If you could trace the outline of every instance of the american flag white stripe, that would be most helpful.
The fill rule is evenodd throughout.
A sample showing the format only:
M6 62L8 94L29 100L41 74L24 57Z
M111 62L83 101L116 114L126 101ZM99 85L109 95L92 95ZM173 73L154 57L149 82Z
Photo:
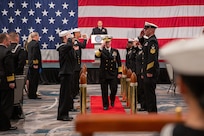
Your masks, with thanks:
M55 50L47 50L41 49L41 53L43 58L43 60L50 60L47 62L58 62L59 56L57 51ZM95 49L90 49L90 48L88 49L83 49L82 54L83 62L93 62L95 59L95 53L94 55ZM121 60L125 60L125 56L126 52L124 49L118 49L121 57ZM43 61L46 62L48 61Z
M159 28L156 30L156 34L157 38L161 39L178 38L191 38L198 35L199 34L201 34L202 30L203 27L201 26L199 27L181 27L163 28ZM139 35L141 30L144 28L118 28L108 27L108 33L113 36L113 38L123 39L132 38L133 38ZM92 28L88 27L85 28L83 27L80 28L83 34L84 33L91 34L92 30Z
M180 17L199 16L204 16L204 5L196 5L190 6L192 5L189 5L185 6L166 6L152 7L147 6L143 7L139 6L140 7L134 6L135 7L131 6L79 6L78 13L79 17L110 17L129 18L157 18L176 17ZM187 12L190 11L192 12Z

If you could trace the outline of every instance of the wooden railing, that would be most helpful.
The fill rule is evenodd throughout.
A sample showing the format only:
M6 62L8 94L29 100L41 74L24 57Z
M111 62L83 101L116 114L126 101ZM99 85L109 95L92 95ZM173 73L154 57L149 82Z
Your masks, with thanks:
M176 114L140 114L130 115L124 114L126 115L118 114L86 114L82 115L78 115L76 118L76 131L81 133L82 136L93 136L94 132L120 132L146 131L155 131L160 132L163 126L169 123L181 123L184 121L184 117L180 115Z

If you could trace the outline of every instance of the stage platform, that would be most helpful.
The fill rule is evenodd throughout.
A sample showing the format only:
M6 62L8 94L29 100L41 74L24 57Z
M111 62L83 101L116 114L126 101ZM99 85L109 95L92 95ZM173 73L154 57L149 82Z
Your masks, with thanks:
M43 69L40 77L40 84L47 85L55 84L59 84L60 83L58 75L59 69L59 63L55 62L57 63L43 63ZM86 65L88 73L87 78L88 85L89 84L98 84L99 82L99 64L100 66L99 62L83 62L81 66ZM158 84L166 84L170 83L169 77L167 72L166 67L164 62L160 62L160 74L158 80Z

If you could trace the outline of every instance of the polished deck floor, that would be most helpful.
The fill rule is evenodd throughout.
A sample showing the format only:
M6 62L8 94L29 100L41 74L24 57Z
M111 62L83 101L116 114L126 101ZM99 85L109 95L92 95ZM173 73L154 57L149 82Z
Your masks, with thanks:
M75 131L75 120L70 122L58 121L56 120L58 103L59 85L40 85L38 89L41 94L42 99L34 100L27 99L27 97L25 94L24 96L23 111L24 109L25 118L17 121L12 121L12 124L17 126L19 129L12 131L0 132L0 136L80 136L80 134ZM163 85L158 84L156 89L157 99L157 104L159 113L168 112L174 112L175 106L181 106L184 111L188 110L180 94L177 91L174 97L171 92L167 94L167 91L170 85ZM149 132L144 133L136 132L125 133L119 132L121 133L96 133L95 136L102 136L106 135L111 136L124 136L122 135L131 136L148 136L157 135L157 133ZM87 92L89 96L94 95L101 95L100 88L100 84L96 84L92 85L87 85ZM75 118L77 114L80 114L80 112L70 112L70 115ZM79 105L78 99L75 99L75 106ZM125 109L128 115L130 111L129 109ZM138 114L146 114L146 112L138 112ZM122 105L125 107L126 103L122 101ZM118 95L120 92L120 85L118 89ZM90 108L86 111L90 113ZM89 102L87 105L89 106Z

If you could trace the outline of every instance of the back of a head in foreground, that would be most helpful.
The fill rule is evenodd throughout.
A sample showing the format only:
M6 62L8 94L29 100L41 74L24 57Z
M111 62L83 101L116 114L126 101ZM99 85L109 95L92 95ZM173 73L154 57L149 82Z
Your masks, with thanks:
M193 135L200 136L204 136L204 100L204 59L203 61L204 55L204 36L199 37L191 39L183 40L177 40L170 43L164 46L160 51L161 55L167 62L171 64L177 76L177 85L179 88L189 108L189 111L188 118L186 118L185 124L179 124L175 125L171 124L166 126L161 132L161 136L170 136L185 135L188 133L189 136L195 136Z
M199 103L203 110L204 110L204 59L204 36L202 36L197 38L184 40L177 40L170 43L165 46L161 49L161 55L167 62L171 64L175 72L179 75L180 75L185 84L189 87L189 89L196 98L198 99Z

